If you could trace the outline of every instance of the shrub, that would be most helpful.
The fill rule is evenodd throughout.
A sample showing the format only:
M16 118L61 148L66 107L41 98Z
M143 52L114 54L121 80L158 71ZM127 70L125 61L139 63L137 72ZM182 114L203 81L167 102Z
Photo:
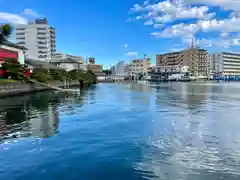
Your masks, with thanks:
M40 82L44 83L49 82L47 81L51 79L51 78L48 72L49 71L43 68L35 68L32 73L31 75L31 79L32 78Z

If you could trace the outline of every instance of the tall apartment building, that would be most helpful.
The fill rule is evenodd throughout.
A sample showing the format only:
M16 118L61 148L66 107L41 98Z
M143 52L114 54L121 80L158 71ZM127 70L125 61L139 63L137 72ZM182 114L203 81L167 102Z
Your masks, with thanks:
M156 56L156 65L159 66L163 67L166 66L172 66L174 67L179 66L180 68L186 66L188 67L190 73L196 76L208 76L209 74L209 60L208 53L206 50L198 48L192 48L182 51L170 53L159 55Z
M215 74L232 75L240 75L240 54L234 53L220 52L222 53L216 53L211 55L211 68L213 73Z
M26 57L33 59L45 61L48 61L55 55L56 51L56 32L55 28L54 28L48 24L48 20L46 18L42 19L38 19L33 22L27 23L29 24L20 24L16 25L16 36L17 44L20 45L24 46L28 49L24 52Z
M150 66L151 68L151 58L144 58L140 59L136 59L132 60L131 64L132 66L132 74L135 75L141 74L146 75L148 74L148 70Z

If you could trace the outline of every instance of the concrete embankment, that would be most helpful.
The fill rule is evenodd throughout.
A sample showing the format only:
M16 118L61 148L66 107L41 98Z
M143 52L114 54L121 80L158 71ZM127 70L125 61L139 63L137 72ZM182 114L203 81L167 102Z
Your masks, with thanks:
M16 83L12 83L0 84L0 97L10 96L21 95L21 94L37 92L41 91L52 90L52 88L48 87L38 84L33 84L35 83L29 84L23 84L20 82L14 82ZM53 81L49 83L51 85L62 88L67 88L75 86L80 88L80 85L78 81L72 81L66 86L63 82L59 81ZM89 86L86 84L84 84L84 86Z

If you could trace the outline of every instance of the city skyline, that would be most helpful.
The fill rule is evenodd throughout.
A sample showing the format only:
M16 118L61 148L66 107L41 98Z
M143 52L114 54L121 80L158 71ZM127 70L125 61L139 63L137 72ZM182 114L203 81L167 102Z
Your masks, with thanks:
M131 1L123 0L118 2L94 0L90 1L75 1L60 3L54 0L48 2L44 0L40 1L25 0L24 2L14 2L14 8L9 0L8 3L0 1L1 8L0 19L0 23L22 24L26 24L27 21L45 17L49 20L49 24L56 29L57 52L60 52L87 57L94 56L97 64L104 64L104 68L121 60L128 62L134 57L141 58L145 54L155 62L156 54L165 53L171 51L176 51L188 48L193 38L200 47L206 49L210 52L219 52L223 51L232 52L239 52L240 38L240 13L240 2L233 0L224 0L220 1L210 0L191 0L151 1L135 0Z

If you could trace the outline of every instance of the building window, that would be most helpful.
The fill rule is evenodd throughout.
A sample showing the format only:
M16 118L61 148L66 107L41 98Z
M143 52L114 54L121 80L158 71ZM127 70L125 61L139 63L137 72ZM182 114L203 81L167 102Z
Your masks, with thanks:
M25 28L16 28L16 31L21 31L25 30Z
M16 33L16 35L25 35L25 33L23 32L19 33Z

